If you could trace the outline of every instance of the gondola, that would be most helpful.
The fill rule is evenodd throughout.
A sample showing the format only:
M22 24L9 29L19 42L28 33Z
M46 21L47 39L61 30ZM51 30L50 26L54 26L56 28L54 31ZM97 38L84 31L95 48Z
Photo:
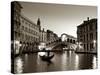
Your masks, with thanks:
M51 48L47 48L46 45L46 43L40 43L39 47L38 45L40 51L42 51L38 53L38 54L42 60L46 61L50 61L54 56L54 54L50 55L52 54L50 52Z
M54 56L54 54L49 56L44 55L44 56L39 55L42 60L46 61L50 61Z

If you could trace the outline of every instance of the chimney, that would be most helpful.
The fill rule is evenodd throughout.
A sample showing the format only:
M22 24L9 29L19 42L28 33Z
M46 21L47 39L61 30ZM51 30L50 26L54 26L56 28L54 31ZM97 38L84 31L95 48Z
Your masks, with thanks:
M89 17L87 17L87 21L89 21Z
M85 24L87 21L84 21Z

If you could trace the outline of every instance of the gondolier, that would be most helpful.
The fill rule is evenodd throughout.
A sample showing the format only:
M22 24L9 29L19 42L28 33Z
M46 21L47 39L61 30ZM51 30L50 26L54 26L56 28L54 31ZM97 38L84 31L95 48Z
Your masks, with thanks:
M46 44L45 43L41 43L39 46L39 50L42 51L38 53L41 59L44 60L48 60L46 61L50 60L54 57L54 56L55 55L50 53L51 48L46 48Z

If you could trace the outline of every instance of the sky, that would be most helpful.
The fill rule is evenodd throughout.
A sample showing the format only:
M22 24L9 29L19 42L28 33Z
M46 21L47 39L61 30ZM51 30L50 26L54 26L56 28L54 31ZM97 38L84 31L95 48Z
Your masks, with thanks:
M97 18L97 7L95 6L84 6L76 5L60 4L54 4L40 3L36 3L20 2L20 3L22 6L23 7L21 12L25 17L29 18L32 22L37 23L37 19L40 18L42 30L44 28L46 30L48 29L52 31L57 34L58 34L59 38L61 35L61 34L65 33L71 35L75 37L77 37L77 26L83 23L84 20L87 20L87 17L91 18L89 19L96 18Z

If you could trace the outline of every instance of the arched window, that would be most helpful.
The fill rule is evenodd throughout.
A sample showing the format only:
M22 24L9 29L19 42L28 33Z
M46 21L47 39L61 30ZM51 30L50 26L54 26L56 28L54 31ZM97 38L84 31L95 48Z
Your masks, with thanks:
M69 42L69 38L68 37L67 42Z
M75 40L73 40L73 44L75 44Z
M70 43L72 43L72 39L70 39Z

